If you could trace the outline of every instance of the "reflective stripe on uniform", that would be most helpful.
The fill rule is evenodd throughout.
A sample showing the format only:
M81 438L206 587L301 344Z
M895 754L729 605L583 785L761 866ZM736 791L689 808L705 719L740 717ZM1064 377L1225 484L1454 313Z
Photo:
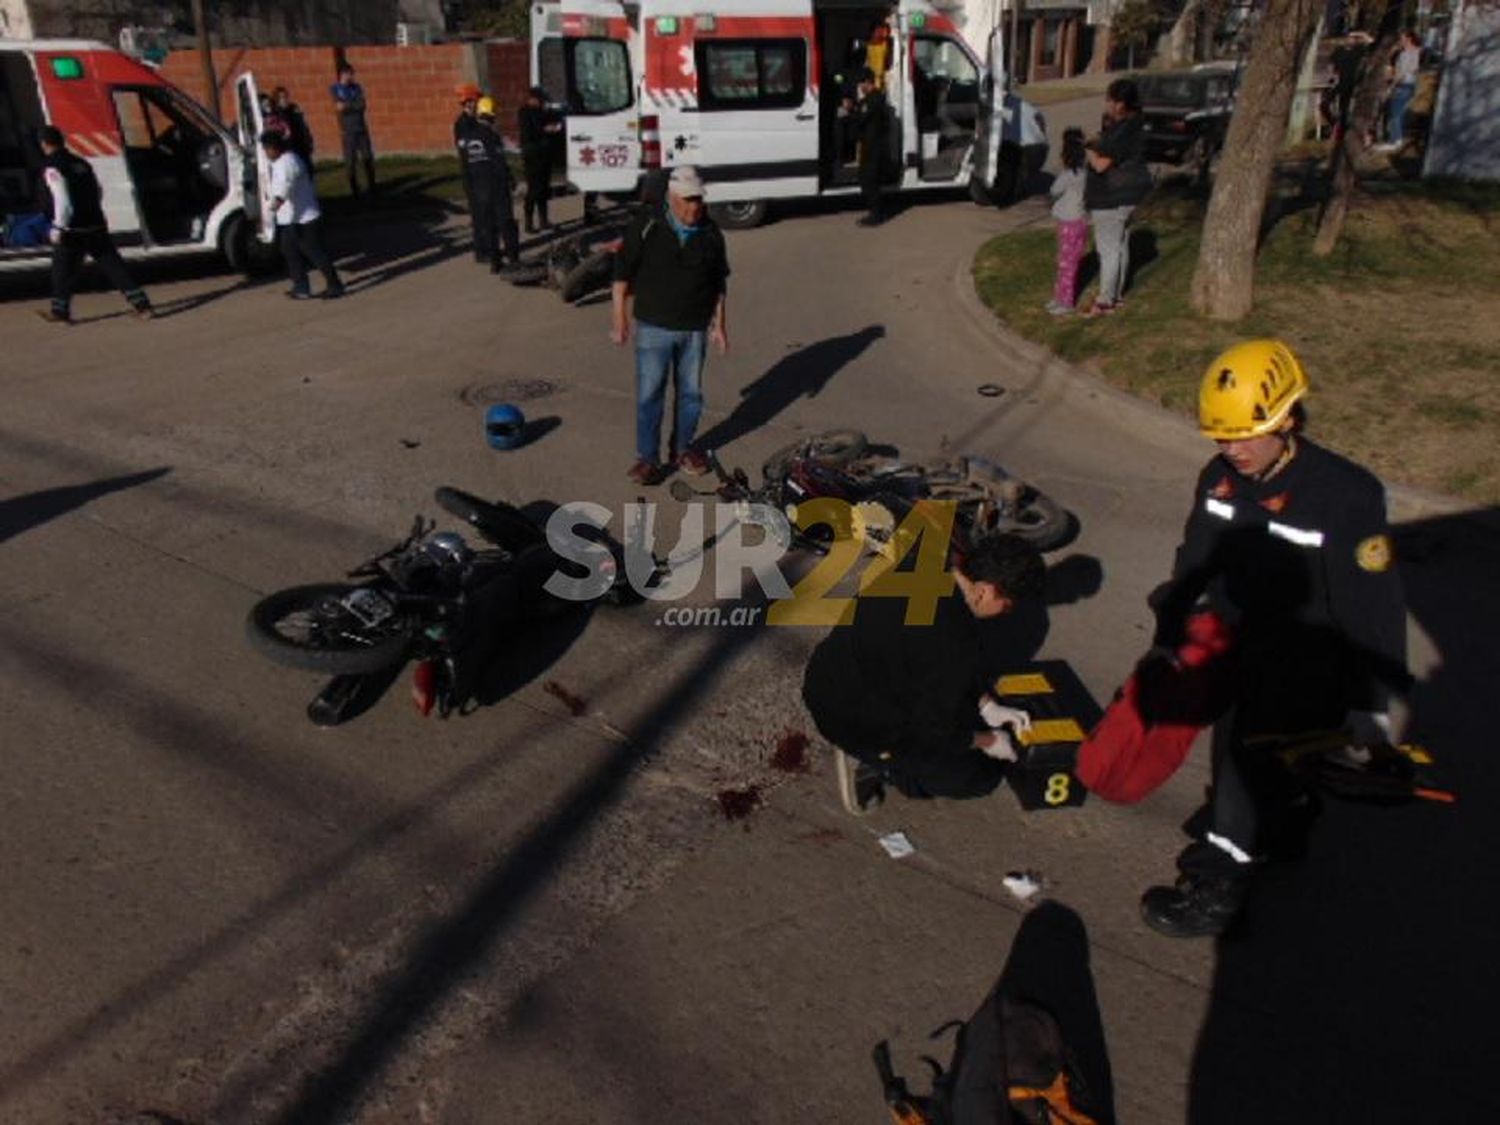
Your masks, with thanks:
M1235 513L1235 505L1208 496L1205 500L1205 510L1216 517L1226 520L1233 520Z
M1269 521L1266 528L1270 534L1277 536L1297 545L1307 547L1322 547L1324 543L1324 535L1323 531L1302 529L1273 521Z
M1240 864L1248 864L1252 862L1252 857L1230 840L1213 832L1209 832L1205 834L1205 841L1227 854Z

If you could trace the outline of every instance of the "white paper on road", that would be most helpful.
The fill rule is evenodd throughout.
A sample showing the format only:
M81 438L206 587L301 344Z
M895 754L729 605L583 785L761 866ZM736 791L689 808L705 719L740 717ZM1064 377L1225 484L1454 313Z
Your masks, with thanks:
M892 859L901 859L916 853L916 849L904 832L896 831L880 837L878 842Z
M1034 872L1026 871L1024 872L1009 872L1002 880L1003 884L1008 891L1019 900L1025 902L1037 895L1042 890L1043 880Z

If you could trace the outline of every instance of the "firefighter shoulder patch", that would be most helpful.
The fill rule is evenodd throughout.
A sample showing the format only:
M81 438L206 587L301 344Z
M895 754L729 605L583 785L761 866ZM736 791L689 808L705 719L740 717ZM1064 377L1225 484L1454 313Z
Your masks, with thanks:
M1387 535L1382 534L1369 537L1361 541L1356 548L1356 560L1360 568L1371 573L1383 573L1389 569L1392 561L1392 551L1390 539Z

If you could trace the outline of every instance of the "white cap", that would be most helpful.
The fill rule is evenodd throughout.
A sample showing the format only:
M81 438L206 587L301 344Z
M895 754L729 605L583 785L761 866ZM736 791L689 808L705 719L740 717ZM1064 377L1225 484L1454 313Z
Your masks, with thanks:
M681 198L696 197L701 198L704 194L704 184L696 168L690 165L683 165L673 169L669 178L669 191Z

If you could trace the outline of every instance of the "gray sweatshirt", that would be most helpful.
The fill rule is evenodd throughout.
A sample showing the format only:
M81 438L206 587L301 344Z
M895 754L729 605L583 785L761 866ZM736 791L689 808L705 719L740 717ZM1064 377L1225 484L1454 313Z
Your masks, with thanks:
M1077 221L1085 218L1084 196L1086 177L1083 170L1070 170L1064 169L1058 173L1051 186L1050 192L1053 202L1051 213L1058 221Z

